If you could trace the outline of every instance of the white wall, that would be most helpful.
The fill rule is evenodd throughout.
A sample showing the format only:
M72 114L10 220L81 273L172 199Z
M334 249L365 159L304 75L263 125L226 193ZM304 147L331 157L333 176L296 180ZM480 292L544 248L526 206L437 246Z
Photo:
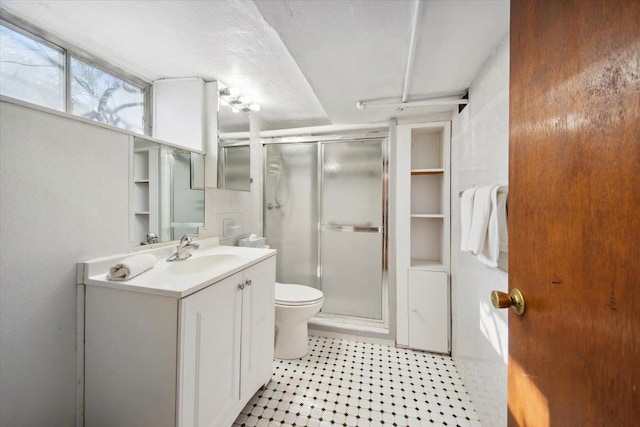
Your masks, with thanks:
M130 148L128 135L74 119L2 101L0 105L0 243L0 417L0 426L74 425L76 414L76 265L78 261L130 251L129 230L129 180ZM209 233L220 237L223 244L235 244L237 239L250 233L262 234L262 162L261 147L253 137L251 149L252 175L255 180L250 193L206 188L205 199L205 223ZM222 220L235 217L242 226L238 236L223 239Z
M78 121L0 101L0 323L0 426L71 426L75 424L76 396L76 263L82 260L124 252L129 249L129 136Z
M484 426L506 426L506 400L508 345L507 310L493 310L489 294L493 290L508 291L507 273L484 265L471 255L460 251L460 203L459 192L473 185L508 184L509 100L509 36L508 34L488 59L471 85L469 93L470 103L460 115L454 113L452 140L452 354L467 389Z

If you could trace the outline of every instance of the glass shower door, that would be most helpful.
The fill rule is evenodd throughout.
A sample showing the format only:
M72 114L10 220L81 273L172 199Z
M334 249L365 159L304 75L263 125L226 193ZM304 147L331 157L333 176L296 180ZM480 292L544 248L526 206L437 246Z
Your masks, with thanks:
M382 320L383 291L382 286L383 234L383 174L382 140L363 140L346 142L322 143L321 154L321 219L320 223L321 285L324 295L323 312L334 314Z
M267 244L278 251L276 262L277 281L281 283L292 283L318 287L318 165L318 154L317 143L295 143L265 145L264 227Z

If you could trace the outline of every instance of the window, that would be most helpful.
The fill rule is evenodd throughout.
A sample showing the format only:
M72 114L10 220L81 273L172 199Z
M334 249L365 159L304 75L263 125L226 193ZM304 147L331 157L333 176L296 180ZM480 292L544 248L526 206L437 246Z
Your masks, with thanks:
M143 90L113 76L86 63L72 57L70 62L71 90L71 113L80 116L143 134L144 98Z
M65 86L64 69L64 52L60 49L54 47L43 41L26 36L0 24L0 94L15 98L54 109L64 111L64 90Z
M78 58L68 51L21 30L13 29L13 25L7 25L3 22L0 26L0 94L69 113L141 134L145 134L145 89L147 84L143 82L139 84L125 80L108 71L108 67L102 69Z

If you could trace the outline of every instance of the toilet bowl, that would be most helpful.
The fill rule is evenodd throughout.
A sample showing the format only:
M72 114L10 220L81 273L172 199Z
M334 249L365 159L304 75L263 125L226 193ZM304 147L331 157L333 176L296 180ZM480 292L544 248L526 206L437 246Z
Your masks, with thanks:
M320 290L307 286L295 284L287 284L275 283L275 322L276 328L275 351L275 357L279 359L294 359L304 357L308 352L308 320L320 311L323 301L323 294Z

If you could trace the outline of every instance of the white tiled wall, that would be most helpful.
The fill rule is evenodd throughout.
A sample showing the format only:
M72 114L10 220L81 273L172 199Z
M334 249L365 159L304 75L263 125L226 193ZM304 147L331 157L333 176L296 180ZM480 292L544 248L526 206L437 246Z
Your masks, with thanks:
M495 290L508 291L507 272L488 267L469 254L460 251L460 199L457 193L471 186L508 183L509 97L509 34L503 40L484 65L471 86L469 94L470 102L460 115L454 113L452 141L452 355L477 411L483 426L506 426L506 402L508 343L507 310L494 310L490 302L490 291Z
M220 237L221 244L234 245L237 239L245 236L251 233L257 233L257 224L256 215L252 207L252 193L238 191L218 189L207 189L205 197L205 222L208 233ZM226 219L234 219L241 227L235 236L224 236L224 232L223 221Z

